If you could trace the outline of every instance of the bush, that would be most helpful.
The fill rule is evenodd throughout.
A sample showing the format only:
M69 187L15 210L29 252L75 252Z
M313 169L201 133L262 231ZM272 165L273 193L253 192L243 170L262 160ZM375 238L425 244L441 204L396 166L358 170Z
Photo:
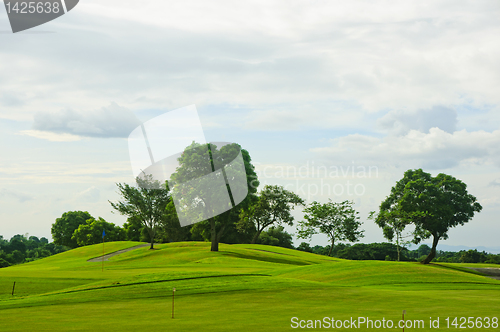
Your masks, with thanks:
M10 263L8 262L2 258L0 258L0 268L2 268L10 266Z
M268 231L263 231L260 235L257 243L276 246L293 249L292 235L285 231L283 226L273 227L268 228Z
M312 253L313 251L314 250L310 247L309 243L303 242L297 247L297 250L308 252Z

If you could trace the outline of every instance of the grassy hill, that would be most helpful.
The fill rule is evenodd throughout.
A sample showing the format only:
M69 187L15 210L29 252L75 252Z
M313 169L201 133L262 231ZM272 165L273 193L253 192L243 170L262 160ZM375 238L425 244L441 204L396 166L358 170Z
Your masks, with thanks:
M26 264L0 269L0 324L2 331L32 330L37 331L135 331L141 329L151 329L175 331L274 331L291 330L292 316L302 320L321 320L325 317L346 320L366 317L372 320L393 320L396 325L403 309L407 311L406 320L424 320L427 331L430 318L440 317L440 328L447 331L445 317L500 317L500 281L488 278L453 264L425 266L417 263L373 261L347 261L283 248L260 245L220 245L220 252L210 252L210 244L201 241L158 245L154 251L146 247L120 254L106 261L102 272L101 262L90 263L86 260L102 255L102 245L89 246L76 249ZM105 254L140 244L135 242L105 243ZM171 318L172 290L175 286L175 319ZM11 297L12 285L16 281L15 295ZM364 326L356 330L367 331L374 329Z

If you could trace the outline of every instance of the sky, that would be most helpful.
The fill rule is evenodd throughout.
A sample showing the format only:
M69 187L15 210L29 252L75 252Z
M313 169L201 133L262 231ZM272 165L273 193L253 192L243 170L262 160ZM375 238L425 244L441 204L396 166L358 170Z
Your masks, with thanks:
M184 106L196 105L206 140L236 142L249 152L262 185L280 184L302 196L308 202L353 200L363 224L365 243L385 241L381 230L366 217L377 208L406 170L421 168L432 174L445 173L462 180L484 208L469 223L451 230L446 245L500 247L500 92L500 2L496 1L283 1L181 1L82 0L72 11L48 23L13 35L4 6L0 6L0 232L6 239L18 233L50 238L50 226L66 211L83 210L121 226L127 219L113 212L109 202L119 200L116 183L134 183L127 138L138 124ZM315 234L311 244L327 245L327 237ZM293 211L297 221L303 217L300 209Z

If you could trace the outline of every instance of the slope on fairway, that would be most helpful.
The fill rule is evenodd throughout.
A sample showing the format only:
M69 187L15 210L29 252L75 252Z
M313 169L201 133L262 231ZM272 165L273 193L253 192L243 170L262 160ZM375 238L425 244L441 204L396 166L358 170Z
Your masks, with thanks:
M428 266L410 262L347 261L283 248L260 245L232 245L220 244L220 252L210 252L210 244L205 242L184 242L158 245L152 250L141 248L120 254L105 262L102 273L102 262L89 263L88 259L102 255L102 245L83 247L37 261L0 270L0 324L5 331L15 331L17 327L11 320L16 318L25 320L24 325L36 330L52 329L67 330L133 330L146 327L164 330L166 325L177 331L198 329L231 331L235 329L279 331L289 329L291 316L305 316L313 319L331 315L346 318L355 315L369 315L379 318L391 316L397 318L403 308L409 311L410 317L429 319L429 315L494 315L500 307L500 281L438 265ZM168 316L173 287L177 288L178 316L174 321ZM105 253L135 246L136 242L105 243ZM13 298L10 294L13 280L18 280L19 291Z

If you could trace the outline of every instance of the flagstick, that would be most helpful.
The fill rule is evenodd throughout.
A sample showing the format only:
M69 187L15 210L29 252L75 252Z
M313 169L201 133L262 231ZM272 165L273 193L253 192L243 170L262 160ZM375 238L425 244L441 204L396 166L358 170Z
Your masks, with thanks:
M104 235L103 237L103 247L102 262L102 271L103 273L103 269L104 257Z
M174 317L174 295L176 290L177 289L173 288L172 297L172 320Z

